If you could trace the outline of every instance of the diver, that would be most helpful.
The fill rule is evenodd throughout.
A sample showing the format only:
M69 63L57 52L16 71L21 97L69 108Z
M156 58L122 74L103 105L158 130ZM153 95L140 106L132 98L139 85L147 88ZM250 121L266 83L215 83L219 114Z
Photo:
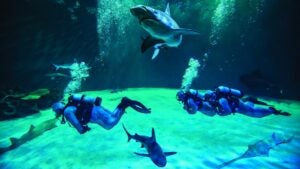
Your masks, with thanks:
M139 112L144 113L150 113L152 109L148 108L138 101L132 100L126 97L123 97L120 103L113 112L112 112L101 106L102 99L99 97L90 97L79 94L72 95L68 98L68 102L66 105L61 102L57 102L52 105L52 109L56 114L56 118L62 116L61 124L65 124L65 119L72 124L71 125L75 127L80 134L82 134L90 130L87 124L89 123L96 123L108 130L112 128L117 124L124 113L126 108L130 107Z
M259 118L267 116L272 114L277 115L290 116L291 114L287 112L283 112L274 108L274 107L266 103L261 101L254 97L248 97L244 98L244 94L238 90L223 86L218 86L214 91L210 90L203 94L200 94L197 90L191 89L185 91L181 90L177 92L177 100L182 102L184 106L183 108L190 114L194 114L198 111L200 111L204 114L209 115L207 116L212 116L216 115L225 116L230 114L239 113L243 114L247 116Z

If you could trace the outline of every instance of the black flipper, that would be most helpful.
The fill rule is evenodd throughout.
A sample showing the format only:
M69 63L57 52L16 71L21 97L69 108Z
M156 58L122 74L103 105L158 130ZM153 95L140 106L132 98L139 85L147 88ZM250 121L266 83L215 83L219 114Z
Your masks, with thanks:
M148 36L144 39L143 40L141 47L141 52L143 53L148 49L152 47L157 44L162 43L164 43L164 41L159 39L156 39L150 36Z
M269 107L269 109L273 110L273 114L276 115L290 116L292 114L288 112L283 112L280 110L278 110L272 107Z
M129 99L130 98L124 97L123 97L120 104L117 107L123 110L123 111L129 106L135 110L142 113L151 113L151 109L149 108L148 108L141 103L137 101Z
M139 112L144 113L150 113L151 111L151 109L146 107L146 106L139 102L134 100L128 99L129 103L128 101L130 107Z

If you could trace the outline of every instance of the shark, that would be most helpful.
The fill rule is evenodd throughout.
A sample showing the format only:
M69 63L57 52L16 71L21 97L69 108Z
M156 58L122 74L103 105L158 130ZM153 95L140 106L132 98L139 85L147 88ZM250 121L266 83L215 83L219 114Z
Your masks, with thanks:
M215 168L220 169L233 163L239 160L243 159L256 157L263 156L268 157L269 155L269 151L277 146L281 144L288 143L293 139L293 136L289 137L289 138L281 136L275 133L272 133L271 139L259 140L253 144L248 145L248 148L242 155L231 160L223 163Z
M184 28L180 28L176 21L171 17L169 3L168 3L166 8L164 12L144 5L138 5L130 9L131 14L138 19L141 26L145 31L149 33L149 37L143 38L143 42L141 48L143 54L148 48L154 47L154 52L152 56L152 60L158 56L160 49L171 47L177 47L181 44L183 35L199 35L201 34L190 29Z
M136 140L136 141L141 143L141 147L143 148L145 147L148 153L149 154L144 154L135 152L135 154L146 157L150 157L153 163L159 167L163 167L166 166L167 160L166 161L166 156L168 156L176 154L178 152L164 152L160 145L157 143L155 133L154 128L152 128L152 133L151 137L141 135L137 134L131 135L127 130L123 124L123 129L124 129L128 137L128 142L132 139Z
M11 145L7 147L0 147L0 155L6 152L14 149L18 147L31 140L32 140L41 135L45 132L57 127L56 122L57 124L57 120L58 119L54 118L45 121L35 126L34 125L30 125L29 130L26 132L20 137L19 138L11 137L10 138Z
M73 63L71 64L64 64L60 65L56 64L52 64L55 68L56 71L60 69L72 69L72 67Z

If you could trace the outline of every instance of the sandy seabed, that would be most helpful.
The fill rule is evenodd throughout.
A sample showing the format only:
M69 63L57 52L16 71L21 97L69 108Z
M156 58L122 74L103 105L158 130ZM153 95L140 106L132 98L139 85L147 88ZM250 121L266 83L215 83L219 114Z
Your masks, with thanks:
M121 126L122 122L130 132L150 136L152 127L155 128L157 141L165 151L176 151L178 154L167 157L168 162L165 168L172 169L197 169L214 168L223 163L239 156L244 153L249 145L261 140L270 138L273 132L294 137L290 143L280 145L271 150L269 156L265 156L243 159L229 165L223 168L273 169L271 168L297 169L300 165L300 101L268 99L267 102L277 108L292 113L290 117L272 115L262 118L253 118L238 114L222 117L218 116L210 117L200 113L189 115L182 109L182 105L175 98L177 90L162 88L133 88L117 93L110 94L109 90L83 92L88 95L102 97L102 105L112 111L123 96L138 100L152 109L152 114L140 114L129 107L119 123L112 130L106 130L95 124L89 124L92 130L83 135L78 134L74 128L58 123L57 127L22 145L17 148L0 155L0 168L13 169L27 168L42 169L64 168L73 169L91 168L124 169L159 168L148 158L135 155L134 152L146 153L145 148L140 148L140 144L133 141L127 142L127 136ZM25 118L0 122L0 147L10 146L9 137L19 137L26 132L31 124L36 125L54 117L54 113L49 109Z

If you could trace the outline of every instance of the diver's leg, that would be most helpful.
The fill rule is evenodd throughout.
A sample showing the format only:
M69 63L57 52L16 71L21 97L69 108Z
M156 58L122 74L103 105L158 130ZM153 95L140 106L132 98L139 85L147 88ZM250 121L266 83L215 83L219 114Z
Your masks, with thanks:
M92 112L92 114L90 122L99 124L100 125L106 129L108 130L114 127L120 120L125 111L125 109L129 106L136 110L137 111L145 113L150 113L150 109L148 109L143 105L139 102L132 100L131 100L126 97L124 97L121 102L115 109L113 112L110 111L101 106L94 106Z
M242 99L244 102L253 102L251 103L262 105L269 106L267 103L260 100L257 100L259 99L253 96L249 96Z
M124 113L124 109L119 107L118 107L112 112L109 110L101 106L94 106L93 108L91 117L90 122L92 123L96 123L103 127L104 128L108 130L114 127L119 121Z
M238 113L240 113L251 117L255 117L259 118L267 116L274 113L274 111L273 110L268 108L269 107L255 107L255 105L251 102L246 102L240 101L238 109Z
M73 126L75 127L80 134L82 134L86 131L80 123L77 118L75 114L77 109L75 106L70 106L66 108L64 112L64 114L66 118L72 125Z

